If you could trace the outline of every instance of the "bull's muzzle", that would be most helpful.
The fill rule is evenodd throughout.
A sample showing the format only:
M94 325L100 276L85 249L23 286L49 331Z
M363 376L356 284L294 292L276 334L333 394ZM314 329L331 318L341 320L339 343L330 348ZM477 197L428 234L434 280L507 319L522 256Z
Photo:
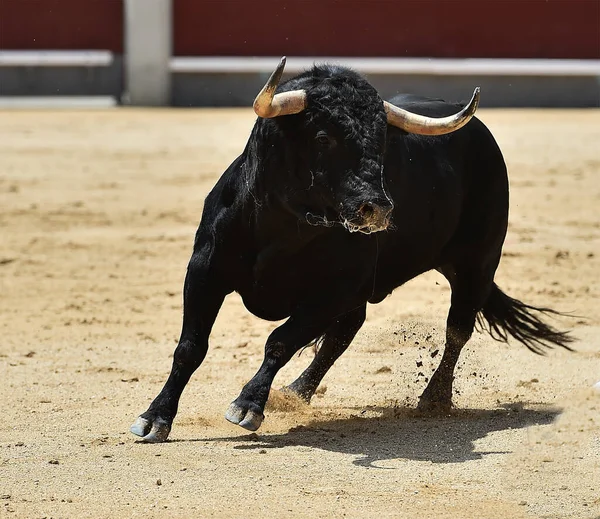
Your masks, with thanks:
M383 205L372 203L364 203L357 209L356 217L349 221L344 221L344 226L351 232L360 232L366 234L386 230L389 226L391 222L391 215L394 207L390 204Z

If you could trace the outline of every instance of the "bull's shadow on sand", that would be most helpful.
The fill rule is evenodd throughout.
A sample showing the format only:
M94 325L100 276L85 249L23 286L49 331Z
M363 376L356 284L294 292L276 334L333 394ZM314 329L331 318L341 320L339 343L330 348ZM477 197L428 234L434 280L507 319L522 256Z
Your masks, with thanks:
M457 463L480 459L489 454L503 454L511 451L476 451L474 442L492 432L552 423L561 412L558 408L530 409L519 403L512 403L495 410L456 410L448 414L437 416L420 415L412 409L368 408L369 417L362 417L359 409L350 417L341 419L309 421L305 426L298 426L283 434L253 434L223 438L205 439L201 441L222 442L238 442L234 449L247 450L275 449L293 446L304 446L357 456L353 463L358 466L377 467L378 462L395 459L405 459L425 461L436 463Z

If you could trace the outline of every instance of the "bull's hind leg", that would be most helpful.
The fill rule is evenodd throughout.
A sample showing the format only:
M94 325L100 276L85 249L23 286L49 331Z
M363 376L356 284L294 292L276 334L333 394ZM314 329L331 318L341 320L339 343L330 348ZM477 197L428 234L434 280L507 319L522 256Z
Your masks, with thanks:
M310 365L297 379L286 388L299 396L306 401L310 401L320 383L325 375L350 344L365 321L366 311L366 304L356 309L335 320L333 324L327 329L322 343Z
M418 408L423 411L446 411L452 407L452 389L454 377L454 370L462 349L471 336L473 331L477 314L483 306L491 290L497 263L487 268L456 268L452 266L447 266L440 270L450 282L452 291L451 304L447 320L446 342L443 356L438 367L420 398Z

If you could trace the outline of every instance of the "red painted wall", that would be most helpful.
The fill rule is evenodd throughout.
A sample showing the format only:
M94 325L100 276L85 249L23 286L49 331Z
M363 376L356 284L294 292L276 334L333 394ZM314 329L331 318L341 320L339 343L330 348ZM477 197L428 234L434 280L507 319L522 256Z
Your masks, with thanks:
M537 58L600 58L600 0L259 0L174 0L174 47L176 55L285 55L346 56Z
M600 0L174 0L174 55L304 55L327 56L456 57L600 58ZM106 49L120 54L123 50L123 0L0 0L0 49Z
M0 0L0 50L109 50L119 54L123 52L123 0Z

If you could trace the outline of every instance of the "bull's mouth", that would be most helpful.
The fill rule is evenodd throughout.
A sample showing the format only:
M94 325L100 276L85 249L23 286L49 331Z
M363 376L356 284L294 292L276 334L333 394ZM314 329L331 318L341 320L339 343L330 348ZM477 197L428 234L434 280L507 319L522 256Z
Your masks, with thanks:
M358 222L356 218L349 219L340 214L336 216L330 211L326 211L326 215L322 215L309 212L305 213L305 221L312 226L328 227L341 226L349 232L354 233L371 234L377 232L388 230L391 224L390 213L388 213L382 218L373 217L360 219Z
M371 203L364 203L357 209L355 218L341 218L342 224L350 233L358 232L366 234L383 231L389 228L390 224L393 205L382 205Z
M372 223L359 225L353 223L347 220L343 220L342 223L343 227L350 232L353 233L359 232L363 234L371 234L373 233L387 230L389 226L389 221L385 220L383 223L379 224Z
M310 213L306 213L305 219L308 224L312 226L328 227L341 226L351 233L373 234L373 233L387 230L390 226L389 218L382 223L367 223L360 224L354 223L340 216L338 220L329 219L325 216L318 215L308 212Z

